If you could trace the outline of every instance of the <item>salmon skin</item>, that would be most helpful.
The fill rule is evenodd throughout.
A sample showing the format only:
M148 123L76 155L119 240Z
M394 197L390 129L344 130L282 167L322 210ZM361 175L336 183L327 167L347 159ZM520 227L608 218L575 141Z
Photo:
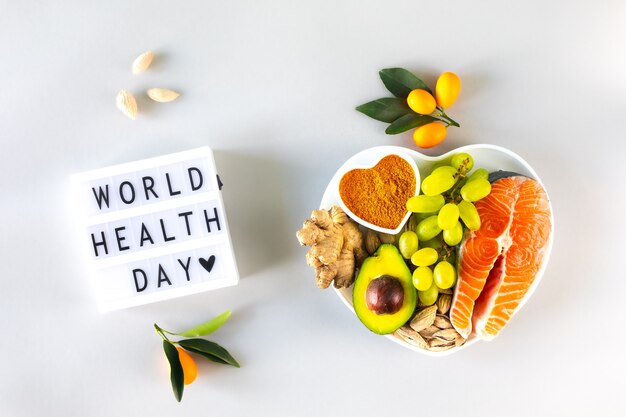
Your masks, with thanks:
M453 298L450 314L452 325L463 337L468 337L472 332L481 339L490 340L497 336L513 316L532 284L541 266L552 228L550 206L546 192L536 180L514 173L500 171L489 176L493 180L491 194L475 203L481 222L480 229L466 235L459 249L458 281Z
M521 176L529 178L531 178L511 171L507 171L499 170L494 172L489 173L489 174L488 178L489 182L493 184L495 181L501 179L516 176Z

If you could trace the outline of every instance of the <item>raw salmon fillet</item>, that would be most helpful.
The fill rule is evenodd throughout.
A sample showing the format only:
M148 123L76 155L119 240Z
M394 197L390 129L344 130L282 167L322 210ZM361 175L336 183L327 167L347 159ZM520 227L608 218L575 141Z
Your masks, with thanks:
M473 332L480 338L490 340L497 336L513 315L535 279L541 265L551 231L551 214L547 195L539 183L532 179L518 175L493 181L491 194L475 203L481 219L481 228L469 234L461 245L457 285L450 312L451 321L455 329L465 338Z

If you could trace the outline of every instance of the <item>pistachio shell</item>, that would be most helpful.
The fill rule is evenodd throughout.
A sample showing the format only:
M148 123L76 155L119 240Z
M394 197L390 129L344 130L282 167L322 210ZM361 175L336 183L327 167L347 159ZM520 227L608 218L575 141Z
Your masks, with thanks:
M429 340L429 348L442 347L446 346L450 348L454 346L454 341L450 341L437 338L432 338L434 339Z
M408 326L404 326L396 330L395 334L408 343L415 346L422 348L428 348L428 343L424 340L420 334Z
M450 342L454 342L457 338L458 334L455 329L451 328L447 329L441 330L433 334L432 337L438 339Z
M448 350L456 346L453 344L447 344L449 345L433 346L429 346L428 351L435 352L439 352Z
M420 332L421 336L425 338L425 339L429 339L432 338L433 334L441 330L436 326L433 325L421 331Z
M452 325L450 321L447 317L448 316L441 315L437 315L435 319L433 324L442 330L452 328Z
M425 329L433 325L436 315L436 311L437 307L435 305L425 308L417 313L410 323L410 327L417 332L420 332Z

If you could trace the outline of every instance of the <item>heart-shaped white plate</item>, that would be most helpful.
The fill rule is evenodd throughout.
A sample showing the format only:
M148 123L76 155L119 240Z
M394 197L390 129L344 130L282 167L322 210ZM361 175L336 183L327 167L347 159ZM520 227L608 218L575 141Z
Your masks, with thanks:
M483 144L476 144L458 148L440 156L434 157L427 156L407 148L392 146L384 146L369 148L358 153L347 160L337 171L331 180L322 198L320 207L327 209L338 203L338 185L343 174L351 169L366 166L371 166L385 156L392 153L403 153L413 157L423 179L430 172L433 165L437 162L459 152L466 152L473 156L475 168L485 168L490 172L500 170L515 172L536 179L545 188L541 180L529 164L519 156L508 149L493 145ZM554 220L553 211L550 204L552 229L541 267L530 288L516 310L517 313L532 295L542 277L550 256L554 234ZM464 345L441 352L432 352L416 347L393 335L386 335L387 338L411 350L432 356L445 356L456 352L475 343L479 340L472 335ZM352 304L352 287L341 289L336 289L336 293L348 308L354 312Z

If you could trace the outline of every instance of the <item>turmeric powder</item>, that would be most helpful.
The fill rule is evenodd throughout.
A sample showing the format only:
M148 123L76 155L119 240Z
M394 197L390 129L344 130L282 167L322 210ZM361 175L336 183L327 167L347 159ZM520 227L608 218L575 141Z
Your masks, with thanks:
M416 177L410 164L400 156L394 155L388 155L380 160L372 169L355 169L348 172L340 179L339 189L340 197L348 209L359 218L377 226L389 229L397 229L407 212L406 203L409 198L415 195L416 187Z

